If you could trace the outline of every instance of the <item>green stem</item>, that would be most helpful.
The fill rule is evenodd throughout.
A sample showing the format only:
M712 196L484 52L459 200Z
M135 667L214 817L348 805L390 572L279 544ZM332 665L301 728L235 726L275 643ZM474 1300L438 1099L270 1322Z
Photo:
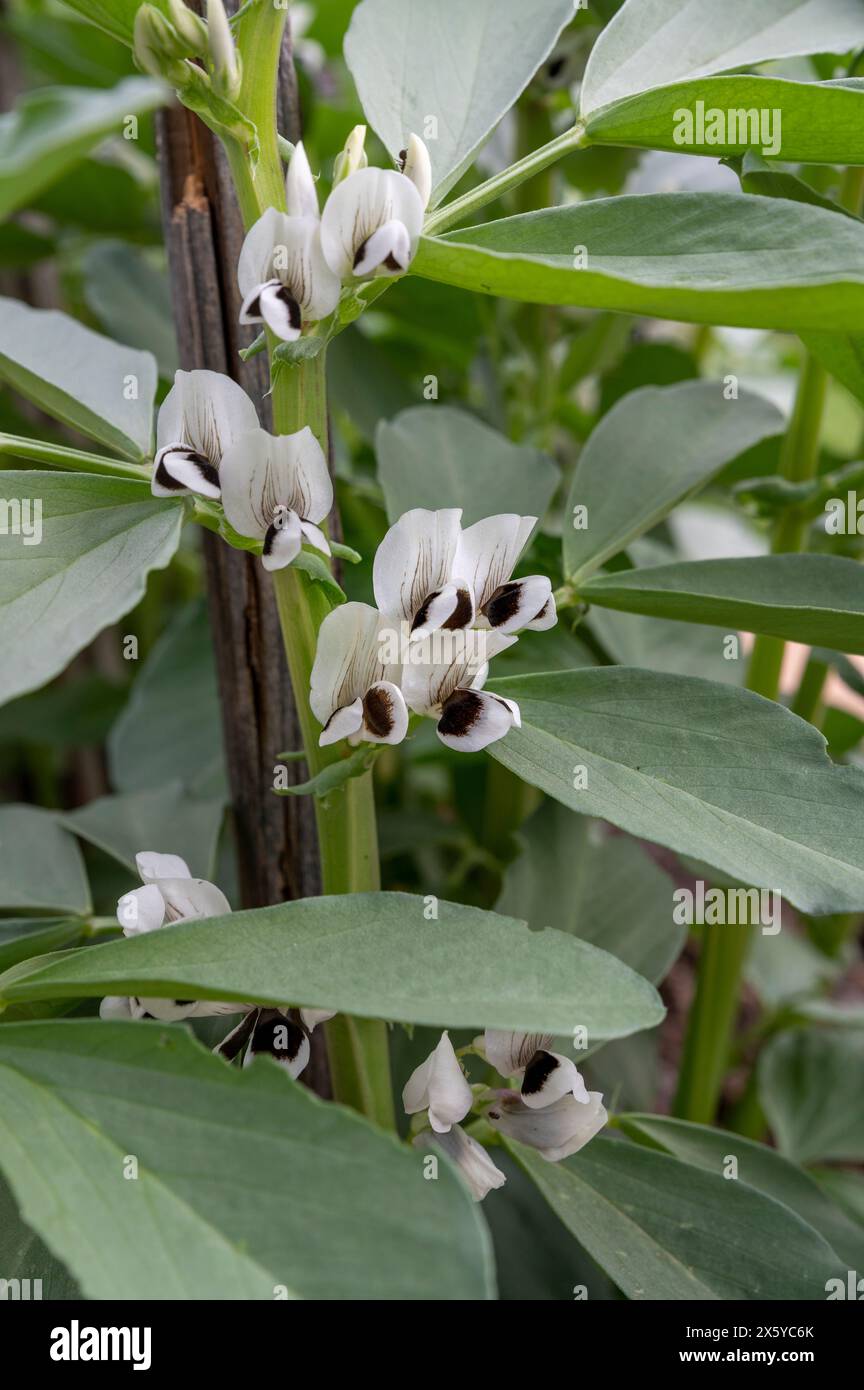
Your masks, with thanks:
M237 105L257 126L260 153L253 171L246 148L239 141L224 141L246 230L270 206L285 209L285 191L276 120L276 80L286 11L263 3L245 10L234 30L243 60L243 85ZM381 887L373 784L371 770L324 798L314 799L324 895L377 890ZM324 590L303 572L289 567L273 574L280 625L310 777L343 755L337 747L319 748L320 729L309 707L310 678L320 624L330 610ZM386 1128L395 1128L386 1023L340 1015L325 1026L334 1098L357 1109ZM272 372L273 337L268 333L274 431L287 435L309 425L328 456L328 431L325 354Z
M741 974L751 934L747 929L726 927L718 928L705 927L697 975L697 989L684 1046L675 1111L681 1118L709 1124L714 1118L720 1094L738 1002ZM818 444L826 384L825 371L808 355L802 370L792 418L781 449L780 474L797 483L814 477L818 460ZM748 688L770 699L776 699L785 645L782 640L761 636L756 638L748 672ZM802 549L807 533L807 521L791 511L778 521L771 548L776 553Z
M134 479L149 482L149 474L146 467L38 440L0 433L0 456L7 455L40 463L63 470Z
M458 198L430 214L423 229L426 236L439 234L543 170L565 155L587 144L584 127L579 121L574 126Z

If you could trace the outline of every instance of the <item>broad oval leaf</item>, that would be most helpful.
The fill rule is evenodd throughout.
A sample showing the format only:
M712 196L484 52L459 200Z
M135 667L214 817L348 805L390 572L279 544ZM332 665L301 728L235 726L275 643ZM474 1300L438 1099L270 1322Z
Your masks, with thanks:
M767 60L817 53L843 53L864 44L864 15L857 0L747 0L727 0L719 7L715 0L628 0L609 23L591 52L582 87L581 100L583 114L647 88L753 65Z
M806 644L820 644L847 653L864 653L864 570L856 561L841 557L816 554L773 555L682 562L594 576L578 586L581 597L602 607L662 618L766 634Z
M362 0L353 13L343 48L366 115L391 155L396 158L412 132L427 140L433 171L433 206L471 164L475 154L536 73L574 13L574 0L473 0L467 7L462 0L437 0L433 6L425 0Z
M767 437L781 433L785 425L781 413L764 398L743 390L735 401L725 399L721 382L694 381L668 387L645 387L628 393L600 420L580 454L572 481L563 536L565 574L578 583L648 530L731 461Z
M864 810L864 774L858 768L834 766L828 759L822 734L786 709L751 692L697 678L615 667L493 680L486 688L519 702L523 726L489 747L490 753L519 776L581 813L600 816L631 832L722 869L738 881L776 890L802 910L816 914L864 908L864 845L858 829Z
M425 920L423 898L401 893L366 893L309 899L205 921L179 923L167 929L67 954L23 979L19 971L8 983L8 999L125 994L299 1004L334 1009L361 1016L448 1027L491 1027L521 1031L571 1034L575 1023L585 1026L592 1041L626 1035L658 1023L665 1012L653 987L612 955L555 930L531 932L524 923L481 909L439 901L439 920Z
M148 77L130 77L111 89L67 87L41 87L25 94L13 110L0 115L0 219L8 217L15 209L27 205L66 170L109 136L122 134L124 119L156 109L171 95L163 84Z
M864 164L864 81L846 84L807 82L752 76L713 77L657 88L625 99L592 114L585 125L589 143L631 146L722 158L755 149L766 157L790 162Z
M205 1052L184 1029L120 1023L72 1021L5 1026L0 1032L0 1105L16 1116L15 1132L0 1130L0 1160L25 1218L79 1281L85 1296L96 1299L254 1299L288 1297L335 1299L484 1299L494 1294L488 1236L469 1194L448 1164L440 1164L437 1182L424 1182L422 1158L347 1109L322 1103L267 1061L244 1072ZM138 1159L137 1181L124 1180L125 1155Z
M812 1177L773 1149L727 1131L653 1114L629 1114L618 1117L621 1126L629 1136L691 1164L727 1178L729 1156L736 1159L735 1179L785 1205L821 1234L838 1255L853 1268L861 1268L864 1263L864 1230L857 1229L841 1210L825 1197Z
M26 918L1 918L0 923L0 971L4 972L21 962L76 944L82 939L84 927L81 919L71 918L36 919Z
M38 687L57 674L100 631L133 608L144 592L148 572L167 566L179 542L184 507L178 502L153 498L146 482L80 474L6 471L2 476L6 497L31 503L30 521L35 515L35 502L41 507L42 538L40 544L26 544L26 537L10 530L0 536L0 640L5 651L17 653L14 661L4 662L0 679L0 702Z
M170 851L185 859L194 876L209 878L213 870L219 833L223 817L224 795L212 795L206 798L190 795L179 780L165 780L160 786L127 793L98 797L82 807L61 814L62 824L80 838L96 846L132 871L136 871L136 854L144 848L156 845L170 846Z
M0 377L51 416L138 463L151 457L154 400L157 383L157 366L152 355L115 342L90 330L60 311L35 309L15 300L2 298L0 302Z
M864 1086L864 1030L801 1028L778 1033L765 1047L759 1061L759 1096L781 1152L799 1163L821 1160L864 1162L864 1113L860 1104Z
M734 193L706 192L608 198L504 219L421 241L411 272L463 288L522 301L598 308L693 322L797 330L859 331L864 314L864 225L814 206Z
M74 837L58 823L54 813L35 806L8 804L0 807L0 910L36 913L45 916L55 912L83 915L91 910L90 893L83 861Z
M380 422L376 437L379 479L385 494L388 518L392 522L411 508L463 508L463 525L468 526L494 512L512 512L543 517L560 480L560 469L549 456L532 447L516 444L465 411L441 405L421 405L402 412L392 420Z
M839 1273L840 1260L820 1234L786 1207L756 1190L637 1145L601 1137L592 1141L583 1151L559 1163L549 1163L532 1150L509 1141L507 1145L571 1233L630 1300L718 1300L825 1299L825 1281Z

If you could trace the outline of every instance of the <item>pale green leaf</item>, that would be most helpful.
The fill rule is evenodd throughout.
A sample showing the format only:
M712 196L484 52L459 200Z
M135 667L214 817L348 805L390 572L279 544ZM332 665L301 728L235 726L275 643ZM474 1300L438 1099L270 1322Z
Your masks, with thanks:
M90 894L82 857L74 838L58 824L52 812L34 806L8 804L0 807L0 910L39 913L42 917L55 913L87 914L91 909Z
M818 1160L864 1161L864 1114L860 1101L864 1088L864 1031L800 1028L781 1033L772 1038L761 1054L759 1065L760 1099L781 1152L797 1162L805 1163Z
M160 786L123 794L100 797L81 808L61 815L62 824L76 835L94 845L135 872L135 855L144 849L177 854L187 861L193 876L207 878L213 871L217 842L223 817L224 801L223 796L197 797L189 795L179 781L166 781Z

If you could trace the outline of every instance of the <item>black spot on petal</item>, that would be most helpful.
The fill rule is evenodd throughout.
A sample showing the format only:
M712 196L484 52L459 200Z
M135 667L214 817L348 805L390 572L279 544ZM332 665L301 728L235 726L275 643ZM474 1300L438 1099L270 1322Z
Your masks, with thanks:
M252 1035L249 1052L256 1055L264 1052L283 1064L293 1062L300 1051L306 1036L306 1031L302 1024L295 1022L280 1012L261 1011L260 1017Z
M458 688L443 704L442 715L437 726L439 733L455 737L466 737L482 715L483 703L477 692Z
M542 1092L549 1078L559 1065L557 1059L549 1053L544 1051L537 1051L532 1058L525 1070L521 1091L523 1095L536 1095Z
M394 727L393 700L389 691L380 687L368 690L363 700L364 722L367 731L378 737L387 737Z
M443 625L443 629L452 630L465 628L471 622L473 615L473 604L471 594L465 589L459 589L456 604L453 612Z
M520 608L522 584L518 581L511 581L498 587L484 607L482 611L492 628L498 627L509 621L518 614Z

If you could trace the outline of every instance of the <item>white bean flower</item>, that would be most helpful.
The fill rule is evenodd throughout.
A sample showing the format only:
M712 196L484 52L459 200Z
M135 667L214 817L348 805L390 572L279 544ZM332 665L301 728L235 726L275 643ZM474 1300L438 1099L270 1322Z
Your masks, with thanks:
M447 1133L467 1115L473 1103L473 1093L457 1058L446 1029L437 1046L424 1062L414 1071L403 1089L403 1106L409 1116L426 1110L432 1130L439 1134Z
M136 855L136 864L144 886L124 894L118 901L117 918L125 937L145 934L179 922L226 915L231 912L230 905L220 889L208 881L193 878L184 860L177 855L143 852ZM106 997L99 1006L102 1018L152 1018L168 1021L241 1012L248 1006L241 1003L140 998Z
M416 251L431 187L431 169L428 152L422 141L412 134L401 161L404 172L361 167L333 187L324 207L321 222L321 242L324 256L333 273L344 283L376 276L400 275L407 270Z
M310 707L323 728L318 742L323 746L347 738L352 746L362 742L395 744L402 741L407 733L409 714L400 686L402 666L381 658L389 632L389 621L369 605L351 602L334 609L321 624L310 683Z
M588 1104L589 1095L582 1077L572 1060L549 1050L552 1035L526 1034L487 1029L483 1036L475 1041L475 1046L503 1078L522 1077L521 1099L528 1108L543 1108L568 1095L582 1104Z
M530 1108L516 1092L502 1092L499 1098L486 1113L485 1117L492 1128L515 1140L537 1149L542 1157L551 1162L559 1161L579 1151L603 1128L609 1118L602 1103L602 1093L588 1092L588 1103L577 1101L569 1094L542 1109Z
M418 714L435 719L438 737L444 745L460 751L478 751L506 735L512 727L521 727L520 711L516 702L482 689L488 674L489 660L516 642L516 637L470 628L465 631L427 635L411 648L409 663L403 667L402 692L409 708ZM446 650L443 660L436 653Z
M160 407L157 424L157 448L150 488L155 496L173 496L195 493L211 499L220 496L219 470L224 454L239 436L259 426L255 405L240 386L227 376L207 370L176 371L174 384Z
M310 1039L315 1026L334 1017L335 1012L326 1010L253 1007L214 1051L231 1062L245 1050L243 1065L248 1066L258 1056L267 1055L284 1068L296 1080L308 1064L311 1050Z
M322 448L311 429L307 426L293 434L274 436L259 428L239 437L224 455L221 468L222 504L226 518L239 534L263 542L262 563L267 570L278 570L290 564L299 554L304 540L325 554L330 555L329 544L319 525L327 516L333 504L333 487Z
M414 1147L425 1152L431 1144L441 1149L458 1167L476 1202L483 1200L490 1190L499 1188L505 1184L506 1176L494 1163L484 1147L458 1125L453 1125L445 1134L425 1131L415 1136L412 1142Z
M339 303L341 283L326 261L322 249L317 193L304 148L301 142L294 149L286 178L287 213L269 207L252 227L245 238L238 263L238 284L243 300L239 321L245 324L264 323L283 341L297 340L306 326L330 315Z
M535 575L516 580L511 579L512 572L529 539L538 518L513 514L497 514L462 530L460 509L427 510L415 509L404 514L389 529L378 548L373 567L373 586L378 607L395 621L406 623L412 638L432 631L465 628L475 624L507 634L527 628L545 630L557 621L551 582L546 576Z

